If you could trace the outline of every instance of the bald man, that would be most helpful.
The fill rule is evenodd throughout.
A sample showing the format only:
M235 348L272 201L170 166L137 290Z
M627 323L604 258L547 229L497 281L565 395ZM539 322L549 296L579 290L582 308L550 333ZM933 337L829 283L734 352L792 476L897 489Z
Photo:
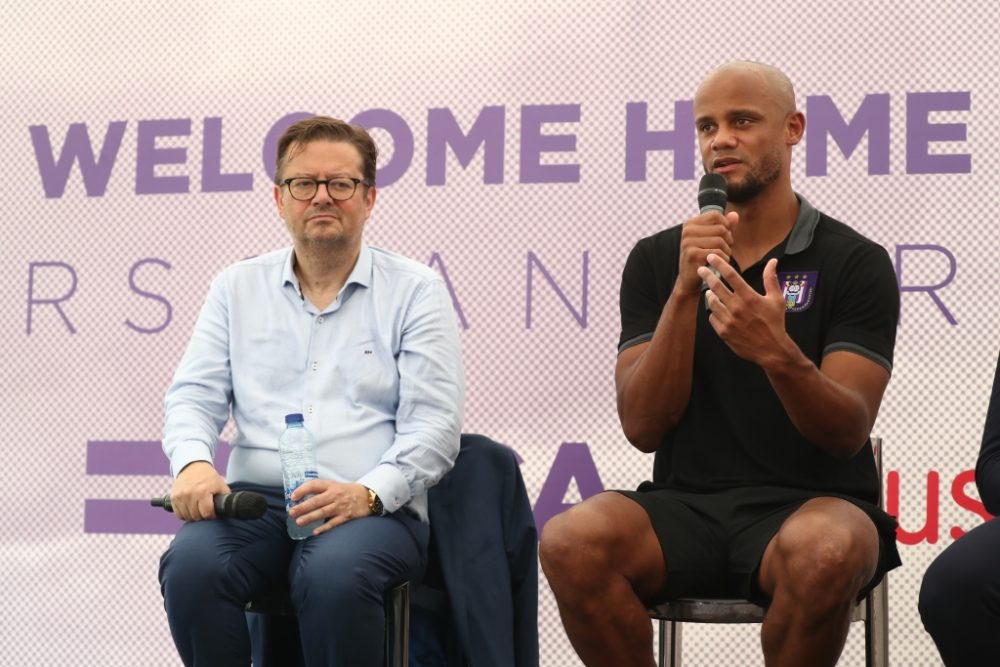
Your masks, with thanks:
M868 438L890 376L899 306L895 277L886 250L816 209L790 186L791 150L802 139L806 119L796 108L792 83L777 68L739 61L714 70L699 86L694 101L697 137L705 171L725 177L729 200L725 212L703 213L636 243L623 272L620 301L622 328L616 367L617 407L626 439L642 452L655 452L653 480L632 491L609 491L590 498L546 523L539 555L573 646L587 666L654 665L648 605L682 597L747 598L768 607L761 641L767 666L835 665L844 646L852 606L900 562L895 545L895 519L878 509L878 481Z

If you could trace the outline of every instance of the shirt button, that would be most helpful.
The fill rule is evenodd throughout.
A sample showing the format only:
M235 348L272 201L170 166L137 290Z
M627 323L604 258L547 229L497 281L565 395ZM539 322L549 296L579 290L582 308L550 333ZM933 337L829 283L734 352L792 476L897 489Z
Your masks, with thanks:
M317 319L317 323L321 324L324 322L324 318L323 316L319 316Z
M318 362L315 362L315 360L312 364L312 370L315 371L318 369Z
M309 414L313 414L314 412L314 407L311 405L309 405L307 409L307 410Z

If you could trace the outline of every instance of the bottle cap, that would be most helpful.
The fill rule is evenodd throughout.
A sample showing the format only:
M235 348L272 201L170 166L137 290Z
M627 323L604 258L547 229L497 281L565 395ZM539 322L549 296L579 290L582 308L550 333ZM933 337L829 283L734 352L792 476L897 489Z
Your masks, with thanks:
M286 425L294 423L304 423L304 419L302 413L293 413L285 416L285 421Z

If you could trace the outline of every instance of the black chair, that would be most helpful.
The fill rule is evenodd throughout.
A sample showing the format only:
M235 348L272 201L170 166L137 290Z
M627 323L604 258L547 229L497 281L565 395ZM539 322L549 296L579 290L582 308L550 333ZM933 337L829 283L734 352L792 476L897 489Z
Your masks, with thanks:
M293 665L304 665L294 609L286 589L250 601L245 605L251 630L253 662L254 667L289 667ZM409 582L404 583L388 591L385 603L385 667L408 667L410 589ZM267 618L255 618L256 614Z
M685 598L662 604L649 610L650 617L659 622L659 667L681 667L681 622L710 623L762 623L767 610L747 600L731 599L691 599ZM886 577L852 610L851 622L862 621L865 625L865 667L888 667L888 582ZM879 505L884 507L884 499L881 487L882 473L882 438L871 437L871 441L880 483Z

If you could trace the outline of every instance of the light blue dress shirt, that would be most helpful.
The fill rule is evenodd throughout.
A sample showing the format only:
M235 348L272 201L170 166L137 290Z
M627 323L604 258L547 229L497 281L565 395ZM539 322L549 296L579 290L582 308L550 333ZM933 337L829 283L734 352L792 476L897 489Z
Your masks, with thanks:
M214 279L185 353L166 396L163 447L175 476L189 463L200 460L213 461L219 435L231 412L237 429L226 480L282 487L281 467L276 447L288 413L303 413L306 427L316 439L319 478L360 483L376 492L389 513L406 506L427 521L427 490L451 468L458 453L464 401L464 383L457 323L449 292L439 275L423 264L363 244L355 266L334 302L321 312L301 295L290 247L229 266Z

